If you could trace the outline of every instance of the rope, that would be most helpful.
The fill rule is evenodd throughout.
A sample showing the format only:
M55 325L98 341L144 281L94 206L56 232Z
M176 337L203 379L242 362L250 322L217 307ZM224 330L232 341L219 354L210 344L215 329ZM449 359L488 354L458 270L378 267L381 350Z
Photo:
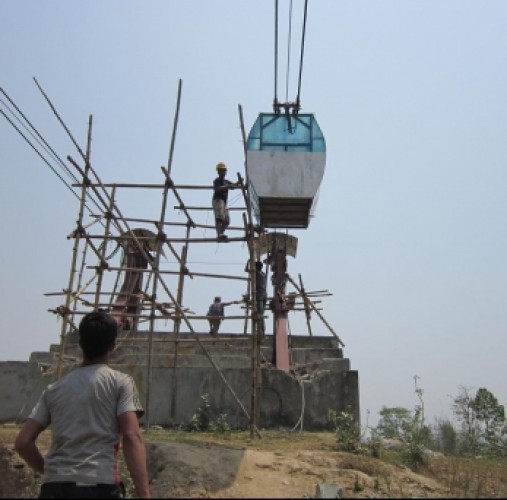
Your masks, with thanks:
M291 430L291 432L295 431L298 426L299 426L300 433L303 429L303 425L305 408L305 401L303 381L301 377L293 370L290 374L298 383L300 387L301 391L301 410L299 418L294 426ZM293 365L292 346L291 342L292 336L289 318L287 322L288 323L289 339L289 351L291 359L291 365Z
M291 432L295 431L298 426L299 426L300 433L302 430L303 432L303 427L305 407L305 401L304 388L303 381L301 377L295 373L291 375L293 376L293 378L299 383L301 390L301 412L298 420L294 426L291 430Z

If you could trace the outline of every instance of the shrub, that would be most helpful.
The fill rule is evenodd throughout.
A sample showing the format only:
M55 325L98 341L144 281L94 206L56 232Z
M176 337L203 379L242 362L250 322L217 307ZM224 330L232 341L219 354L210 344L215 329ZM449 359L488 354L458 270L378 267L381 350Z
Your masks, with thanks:
M230 433L231 427L227 420L228 416L226 412L220 413L216 420L211 422L210 429L214 432L218 434L223 434Z
M208 393L201 396L201 404L197 410L192 417L189 423L186 427L189 431L205 431L210 428L211 416L211 406Z
M356 453L361 451L360 440L360 428L358 423L352 414L344 411L338 413L334 410L328 409L328 413L327 418L335 433L337 449L341 451L352 452Z
M437 439L439 446L440 450L446 455L452 455L456 454L457 448L457 433L452 424L449 420L446 420L438 422L437 427Z

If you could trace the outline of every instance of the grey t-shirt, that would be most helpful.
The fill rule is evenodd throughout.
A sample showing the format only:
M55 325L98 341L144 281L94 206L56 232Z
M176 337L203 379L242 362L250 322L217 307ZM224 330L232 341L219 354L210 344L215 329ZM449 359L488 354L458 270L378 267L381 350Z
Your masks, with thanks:
M87 484L105 483L110 484L119 483L120 479L118 469L117 458L120 442L118 416L125 412L134 411L140 416L144 413L140 403L135 383L130 376L112 369L104 364L95 364L77 368L63 377L57 382L47 387L29 417L37 421L45 427L51 425L53 438L51 447L44 460L44 473L43 482L66 481Z

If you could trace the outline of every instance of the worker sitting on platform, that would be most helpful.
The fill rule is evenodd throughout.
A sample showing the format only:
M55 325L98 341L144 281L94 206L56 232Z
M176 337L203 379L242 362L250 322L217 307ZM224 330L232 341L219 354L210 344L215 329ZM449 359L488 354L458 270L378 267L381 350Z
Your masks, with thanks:
M226 179L227 167L223 162L219 162L216 166L218 177L213 181L214 191L212 201L212 205L215 218L215 223L217 234L217 239L226 241L227 237L224 233L230 222L229 212L227 205L229 189L234 189L239 187L239 183L233 183Z

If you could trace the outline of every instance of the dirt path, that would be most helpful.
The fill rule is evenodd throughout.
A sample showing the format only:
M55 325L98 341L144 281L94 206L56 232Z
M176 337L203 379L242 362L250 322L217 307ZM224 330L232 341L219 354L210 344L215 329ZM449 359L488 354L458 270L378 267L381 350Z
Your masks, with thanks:
M449 497L449 491L435 481L407 470L392 466L371 458L330 451L303 451L285 450L280 452L252 450L201 443L154 442L148 443L153 496L161 498L184 498L315 498L317 484L340 484L345 498L424 498Z

